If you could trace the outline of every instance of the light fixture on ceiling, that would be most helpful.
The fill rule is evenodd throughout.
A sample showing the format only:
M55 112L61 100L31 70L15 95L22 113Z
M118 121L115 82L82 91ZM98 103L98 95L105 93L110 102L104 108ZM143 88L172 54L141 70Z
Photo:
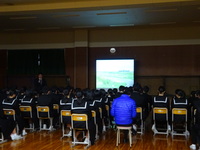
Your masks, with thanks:
M20 17L11 17L8 19L15 20L22 20L25 19L23 20L30 19L36 19L38 17L34 16L22 16Z
M37 28L37 30L56 30L61 28L59 27L41 27Z
M112 54L116 52L116 49L114 48L110 48L110 53L112 53Z
M156 9L148 10L144 11L149 13L150 12L173 12L179 10L176 8L171 8L167 9Z
M68 17L76 17L81 16L77 14L73 14L69 15L70 14L66 15L53 15L51 16L55 18Z
M157 22L153 23L150 23L150 25L163 25L176 24L176 22Z
M71 28L95 28L97 26L74 26Z
M115 24L117 25L110 25L110 27L117 27L130 26L134 26L134 24L117 24L119 25Z
M122 14L127 14L127 12L111 12L109 13L98 13L95 15L109 15Z
M15 28L17 29L4 29L4 31L24 31L26 29L19 29Z
M195 23L200 23L200 19L198 22L198 20L196 21L192 21Z

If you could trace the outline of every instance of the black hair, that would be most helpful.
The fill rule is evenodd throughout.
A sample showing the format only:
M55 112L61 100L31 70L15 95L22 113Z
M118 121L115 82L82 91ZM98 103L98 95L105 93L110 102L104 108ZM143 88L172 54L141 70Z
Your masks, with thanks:
M76 91L76 95L75 93L78 103L80 104L82 100L83 94L81 90Z
M175 93L182 98L186 97L185 96L185 92L183 90L179 89L177 89L176 91L175 89Z
M165 91L165 87L163 86L159 86L158 91L160 93L166 92Z
M120 91L124 92L125 88L126 87L122 85L120 86L119 87L119 91Z
M149 91L149 87L148 86L144 86L143 88L143 92L148 93Z
M200 90L197 90L195 93L196 96L200 96Z

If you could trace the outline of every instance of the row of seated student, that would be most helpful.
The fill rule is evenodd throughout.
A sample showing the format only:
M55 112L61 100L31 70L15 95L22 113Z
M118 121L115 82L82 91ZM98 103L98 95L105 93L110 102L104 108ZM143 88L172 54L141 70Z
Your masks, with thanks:
M86 113L85 108L89 112L88 115L89 117L92 110L96 111L97 121L96 119L98 126L98 133L102 135L103 129L103 124L106 124L108 122L107 119L103 119L101 118L106 118L107 114L106 112L105 105L109 103L110 102L109 98L112 98L108 95L106 99L106 94L105 90L92 90L86 89L80 92L80 89L67 88L61 92L55 92L58 90L46 88L43 88L40 95L39 95L31 90L26 90L22 92L18 93L14 90L10 90L6 91L6 94L1 95L1 104L4 109L6 108L13 109L15 110L16 114L16 121L19 127L19 134L24 135L26 133L24 129L27 124L26 120L23 119L23 115L20 112L19 106L21 105L28 106L32 106L32 122L33 122L36 129L39 129L39 120L37 116L37 113L36 106L49 106L50 110L50 116L53 117L53 127L56 128L56 124L58 124L59 120L60 111L64 109L68 110L69 108L72 112L79 113ZM91 144L93 144L95 138L93 138L96 132L93 130L96 128L89 126L89 127L92 131L90 132L90 136ZM53 104L57 104L60 105L60 110L59 112L53 109ZM65 122L67 124L70 129L70 123L71 119ZM103 113L100 113L99 108L101 108L102 112ZM84 107L79 107L79 105L82 105L82 103ZM85 107L85 106L87 102L87 107ZM46 122L47 125L50 122ZM83 109L82 108L84 109L79 111L79 109ZM87 137L85 140L88 141Z

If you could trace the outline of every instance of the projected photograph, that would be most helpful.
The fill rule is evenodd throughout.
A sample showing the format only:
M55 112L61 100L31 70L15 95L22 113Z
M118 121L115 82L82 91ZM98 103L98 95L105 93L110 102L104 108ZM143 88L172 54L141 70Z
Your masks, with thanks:
M98 89L102 88L106 89L111 88L119 88L120 85L127 86L125 87L133 86L134 80L134 59L112 59L108 60L96 60L96 88Z

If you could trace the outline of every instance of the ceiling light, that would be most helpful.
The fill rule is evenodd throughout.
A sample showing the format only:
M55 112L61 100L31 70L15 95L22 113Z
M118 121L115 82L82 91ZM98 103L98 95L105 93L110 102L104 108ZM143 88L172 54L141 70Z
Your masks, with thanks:
M110 13L98 13L95 15L108 15L121 14L127 14L127 12L112 12Z
M146 12L173 12L179 10L177 8L174 8L170 9L160 9L150 10L146 10Z
M77 17L81 15L73 14L75 15L53 15L51 16L57 18L64 17Z
M176 22L159 22L157 23L150 23L150 25L164 25L167 24L165 25L170 24L176 24Z
M95 26L75 26L72 28L93 28L97 26Z
M34 16L26 16L28 17L25 16L23 17L10 17L9 19L13 20L17 20L28 19L36 19L38 17Z
M3 31L22 31L26 29L24 29L6 29Z
M41 27L37 28L37 30L53 30L60 29L60 27Z
M115 24L117 25L110 25L110 27L119 27L122 26L120 27L127 26L134 26L134 24L117 24L119 25Z
M200 23L200 21L192 21L195 23Z

